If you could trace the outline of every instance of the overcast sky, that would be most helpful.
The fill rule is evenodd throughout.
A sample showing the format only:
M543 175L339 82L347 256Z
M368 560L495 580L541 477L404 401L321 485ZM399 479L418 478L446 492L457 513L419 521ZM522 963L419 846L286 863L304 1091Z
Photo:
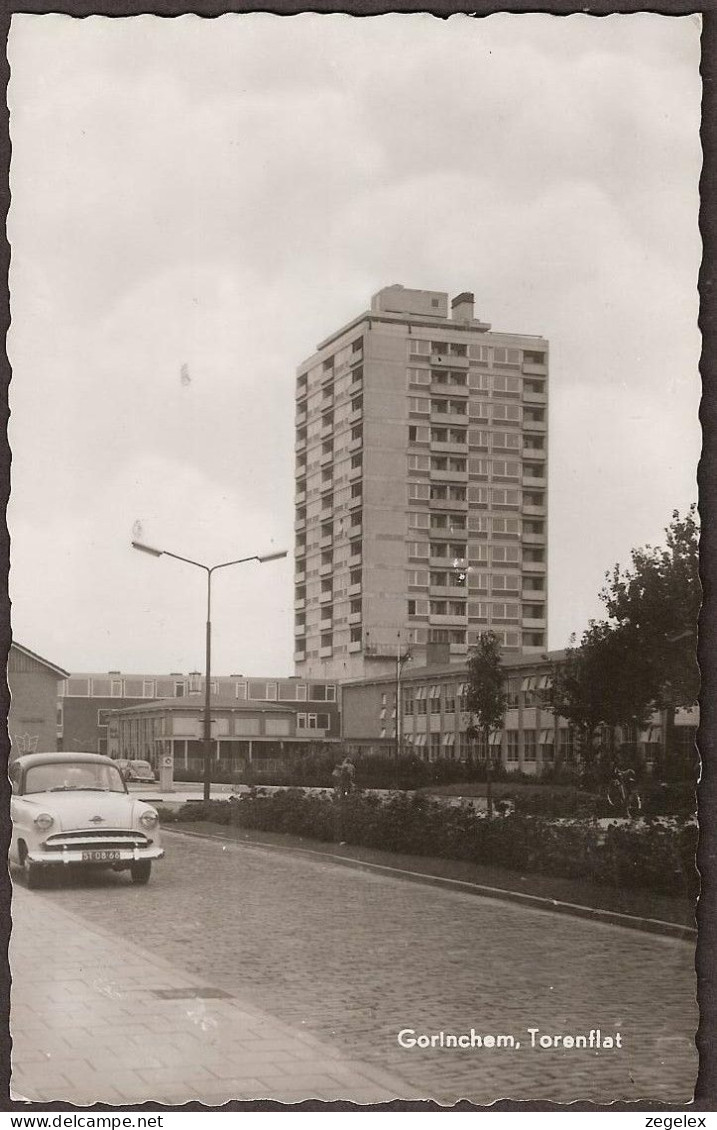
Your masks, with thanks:
M204 665L205 580L197 569L131 551L131 536L210 563L293 545L293 429L295 369L322 338L366 308L372 294L387 284L476 294L476 313L497 330L544 334L551 342L549 647L560 647L602 610L597 596L605 571L637 545L661 543L672 511L694 501L700 445L698 355L699 17L500 15L442 20L427 15L278 17L262 13L208 20L14 15L9 38L11 137L11 397L12 497L9 511L14 638L69 670L187 671ZM218 673L291 674L293 558L240 566L218 574L214 588L214 668Z

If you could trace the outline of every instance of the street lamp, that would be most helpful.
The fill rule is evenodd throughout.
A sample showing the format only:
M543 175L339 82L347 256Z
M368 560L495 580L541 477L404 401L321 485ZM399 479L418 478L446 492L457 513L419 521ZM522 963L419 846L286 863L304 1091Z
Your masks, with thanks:
M400 654L400 640L396 658L396 710L395 743L396 770L397 774L401 753L401 721L402 717L401 702L401 680L403 669L406 663L412 660L412 655L410 651Z
M211 770L211 716L210 693L211 665L211 579L213 571L249 561L257 561L261 564L287 557L287 551L280 551L259 555L254 555L209 566L166 550L155 548L137 541L132 541L131 545L135 549L155 557L167 556L204 570L207 576L206 656L205 669L205 696L203 749L204 771L203 799L207 802L210 798Z

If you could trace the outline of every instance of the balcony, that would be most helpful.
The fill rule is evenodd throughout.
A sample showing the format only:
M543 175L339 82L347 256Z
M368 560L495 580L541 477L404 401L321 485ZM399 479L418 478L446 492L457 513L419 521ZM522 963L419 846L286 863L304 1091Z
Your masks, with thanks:
M358 522L359 523L352 523L349 528L348 535L349 539L361 538L363 529L362 523Z
M348 649L349 653L356 653L361 651L362 646L361 641L351 641L348 645Z
M352 410L349 414L348 419L348 423L353 425L359 422L363 417L363 406Z
M362 583L359 583L348 586L348 595L353 596L360 595L362 591Z
M302 463L297 463L295 470L295 478L304 478L307 472L307 467L305 459Z
M363 499L362 493L357 494L359 495L352 496L348 499L346 503L346 507L350 510L354 510L358 507L362 507Z
M307 421L308 417L308 413L304 405L302 408L298 410L295 416L295 425L299 427L303 426Z
M333 508L333 502L329 505L323 505L321 509L319 517L322 522L332 519L334 511Z
M445 412L434 409L430 411L430 423L438 426L449 427L456 426L467 425L468 421L468 415L464 413Z
M327 632L332 631L333 627L333 615L323 616L321 620L319 626L321 632Z
M362 619L362 614L359 610L359 612L355 612L349 613L348 620L349 625L356 625L361 623Z
M521 622L523 629L534 630L544 630L546 627L546 619L543 617L539 618L523 617Z
M361 478L363 469L361 465L357 467L353 467L349 469L347 477L349 482L355 481Z
M470 394L470 390L467 384L462 385L438 383L434 381L430 386L431 395L454 398L468 398Z
M442 615L430 614L429 618L429 622L432 627L464 627L466 622L466 615Z
M306 624L299 624L294 626L294 635L297 637L301 637L305 636L306 632Z
M430 510L457 512L463 512L467 511L469 505L467 499L446 499L434 498L429 500L429 506Z
M319 576L321 577L331 575L333 572L334 567L333 563L325 563L319 565Z
M468 370L469 366L469 358L445 353L447 354L431 354L430 361L430 367Z
M294 524L294 528L297 532L304 529L306 526L306 518L305 517L301 518L297 518Z
M522 572L526 574L544 574L546 571L546 562L528 561L524 560L522 563Z
M530 533L523 533L522 538L523 545L538 546L544 546L546 543L546 534Z
M333 421L329 423L322 423L320 434L320 438L323 440L329 438L333 434L334 430L334 425Z
M295 611L302 611L306 606L306 601L304 597L299 599L295 599L294 603L294 607Z
M525 517L546 517L546 508L543 504L541 506L524 503L522 507L522 512Z
M430 440L429 444L431 452L438 454L458 454L467 455L468 451L467 432L465 441L438 441Z
M363 445L363 437L359 437L354 439L351 439L348 445L348 451L351 452L357 451L361 449Z
M454 540L460 539L465 537L467 533L466 528L454 527L449 525L445 528L431 527L429 531L420 531L423 533L427 532L431 541ZM446 559L441 559L444 568ZM478 536L471 532L471 537Z
M331 547L333 544L333 534L328 534L321 537L319 541L319 545L321 549L325 549Z
M547 454L543 448L536 448L528 446L524 446L522 452L522 459L529 462L533 461L540 462L545 461Z
M543 590L527 589L523 588L520 594L520 599L525 602L533 602L540 601L545 599L545 591Z
M331 645L326 647L321 647L319 650L319 658L330 658L333 654L333 649Z
M296 570L294 578L294 583L297 585L304 583L306 578L306 573L304 567Z
M299 651L295 651L293 657L295 663L299 663L305 661L306 655L305 649Z
M528 476L524 475L521 481L522 488L533 489L544 489L547 484L546 479L542 476Z
M329 452L322 452L319 461L319 465L322 466L333 463L334 457L333 451Z
M325 604L329 603L333 601L333 590L319 592L319 604Z
M522 365L522 371L524 375L546 376L548 372L548 368L546 364L538 364L534 362L528 362L524 361Z
M306 501L307 495L305 489L296 492L295 499L295 505L299 506L303 505Z
M523 422L523 427L526 432L530 431L538 433L547 433L547 424L545 420L534 420L524 415Z
M446 598L454 600L466 599L467 593L467 586L462 586L430 585L429 590L429 595L433 598Z
M295 443L295 451L298 452L302 451L306 449L307 443L306 437L298 438Z
M544 392L537 392L524 389L522 395L523 402L527 405L543 405L547 404L547 394Z
M469 476L467 471L444 470L430 470L430 478L432 482L441 483L468 483Z

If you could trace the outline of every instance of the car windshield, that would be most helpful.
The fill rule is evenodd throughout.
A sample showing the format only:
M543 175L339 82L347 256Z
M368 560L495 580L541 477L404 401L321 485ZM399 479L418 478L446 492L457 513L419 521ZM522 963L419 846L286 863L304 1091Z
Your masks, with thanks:
M151 771L151 767L149 762L145 761L138 760L134 760L130 762L131 767L135 769L147 770Z
M55 791L95 791L126 792L125 785L119 772L114 765L108 765L98 762L68 762L62 762L41 764L29 767L26 774L24 792L25 794Z

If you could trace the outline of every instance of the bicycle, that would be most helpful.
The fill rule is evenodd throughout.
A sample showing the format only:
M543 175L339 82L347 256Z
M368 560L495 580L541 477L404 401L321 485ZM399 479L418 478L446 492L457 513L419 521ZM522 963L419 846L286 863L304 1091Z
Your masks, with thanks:
M642 798L638 789L634 770L630 768L622 770L616 767L613 771L613 776L606 789L606 798L609 805L613 808L623 810L628 817L637 817L642 809Z

